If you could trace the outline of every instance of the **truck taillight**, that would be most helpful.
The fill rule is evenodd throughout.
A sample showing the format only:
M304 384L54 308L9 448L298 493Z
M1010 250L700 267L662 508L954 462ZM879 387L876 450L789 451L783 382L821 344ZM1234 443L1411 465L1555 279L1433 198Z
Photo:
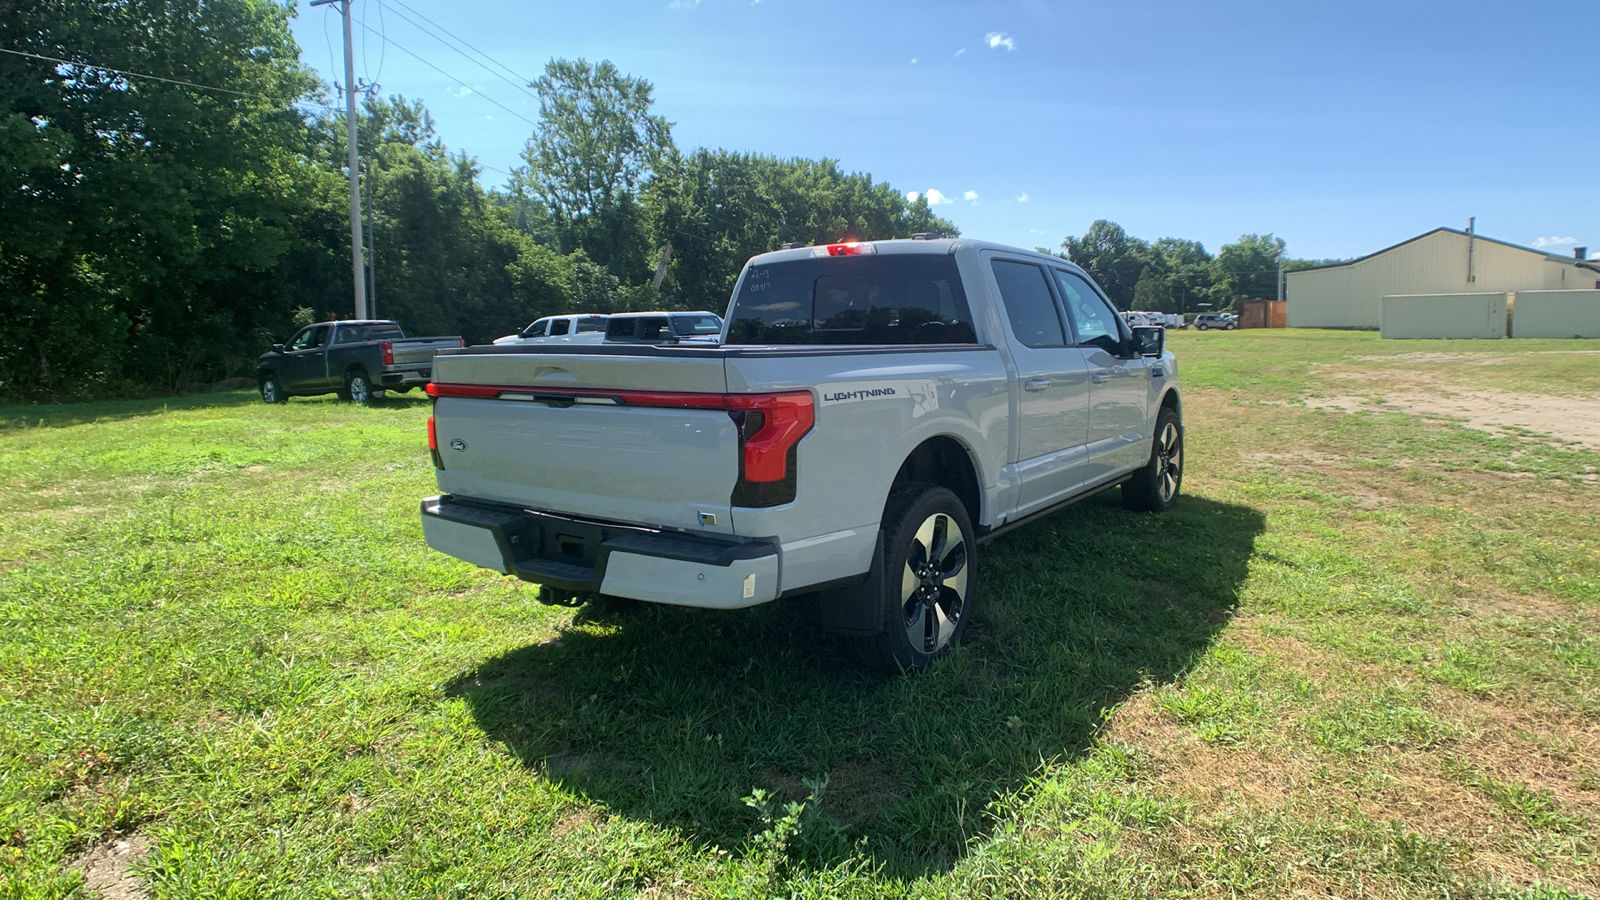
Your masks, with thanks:
M384 366L394 365L393 346L392 342L385 341L380 344L381 354L381 361Z
M804 391L753 395L729 394L723 399L738 425L741 448L740 475L730 501L735 506L757 507L772 506L794 501L797 491L797 444L814 426L814 402L811 394Z
M437 432L436 427L435 417L430 415L427 421L427 432L428 446L432 460L436 469L444 469L442 458L438 450Z

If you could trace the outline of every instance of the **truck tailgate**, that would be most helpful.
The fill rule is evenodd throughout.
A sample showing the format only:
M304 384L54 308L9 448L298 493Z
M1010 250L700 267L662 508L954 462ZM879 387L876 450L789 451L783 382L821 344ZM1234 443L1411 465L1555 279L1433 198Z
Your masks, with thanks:
M431 363L436 353L441 350L460 348L462 339L455 337L447 338L427 338L396 340L392 342L393 367Z
M695 396L719 397L727 389L723 361L713 357L519 353L447 354L436 357L434 377L436 441L443 468L438 473L440 488L454 495L520 505L533 509L660 527L733 535L730 498L739 476L740 452L736 422L726 409L691 408ZM684 406L669 405L684 397Z

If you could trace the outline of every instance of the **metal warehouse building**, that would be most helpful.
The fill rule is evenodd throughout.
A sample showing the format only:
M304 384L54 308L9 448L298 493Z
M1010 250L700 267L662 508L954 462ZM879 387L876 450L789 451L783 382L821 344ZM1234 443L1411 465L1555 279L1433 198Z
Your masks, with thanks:
M1286 273L1287 323L1290 327L1378 329L1382 321L1384 297L1398 295L1440 295L1600 289L1600 261L1585 260L1586 248L1578 248L1573 256L1561 256L1488 238L1470 232L1442 227L1348 263L1290 271Z

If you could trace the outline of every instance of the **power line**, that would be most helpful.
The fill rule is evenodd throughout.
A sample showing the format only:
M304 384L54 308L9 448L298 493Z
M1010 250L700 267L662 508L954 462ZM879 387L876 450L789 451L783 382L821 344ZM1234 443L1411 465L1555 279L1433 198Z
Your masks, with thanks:
M487 95L475 90L469 84L430 62L421 56L363 24L362 27L371 33L379 35L379 39L412 57L427 66L517 118L537 128L537 123L495 100Z
M477 64L531 96L538 100L537 95L530 93L526 88L534 81L500 62L485 52L480 50L469 42L451 32L400 0L393 0L393 2L420 18L427 23L473 51L486 60L518 79L519 84L498 74L478 60L472 60ZM427 31L422 26L397 11L399 15L421 30ZM380 8L389 5L383 0L379 0ZM448 46L452 46L436 35L432 35ZM453 47L458 53L467 56L465 52Z
M258 99L267 99L259 95L241 91L168 78L105 66L82 61L57 58L21 51L4 48L0 48L0 52L68 65L114 73L121 76L143 78L176 85L237 95L243 97Z
M262 95L214 86L173 79L120 69L85 61L64 59L4 48L0 48L0 52L89 69L113 73L125 77L136 77L171 84L236 95L246 98L269 101L273 99ZM337 108L313 101L297 99L289 102L293 105L314 107L326 110L336 110Z

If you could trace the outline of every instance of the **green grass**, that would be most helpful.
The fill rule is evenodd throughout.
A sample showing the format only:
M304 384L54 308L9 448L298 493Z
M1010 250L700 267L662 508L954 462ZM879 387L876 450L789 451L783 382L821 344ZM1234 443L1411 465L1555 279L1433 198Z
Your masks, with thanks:
M782 605L747 611L553 609L537 605L533 590L425 549L416 502L434 489L424 446L425 401L404 397L370 410L318 399L269 408L242 394L0 410L0 474L13 500L0 545L0 897L69 896L82 888L72 860L109 837L142 834L153 848L135 868L152 896L922 897L1323 895L1571 898L1600 892L1600 539L1594 509L1600 453L1529 434L1493 435L1395 411L1349 414L1303 403L1395 377L1566 396L1600 390L1600 370L1583 341L1383 342L1368 333L1245 332L1172 335L1185 380L1190 464L1180 507L1164 517L1126 514L1112 491L984 547L981 604L966 645L918 678L871 679Z

